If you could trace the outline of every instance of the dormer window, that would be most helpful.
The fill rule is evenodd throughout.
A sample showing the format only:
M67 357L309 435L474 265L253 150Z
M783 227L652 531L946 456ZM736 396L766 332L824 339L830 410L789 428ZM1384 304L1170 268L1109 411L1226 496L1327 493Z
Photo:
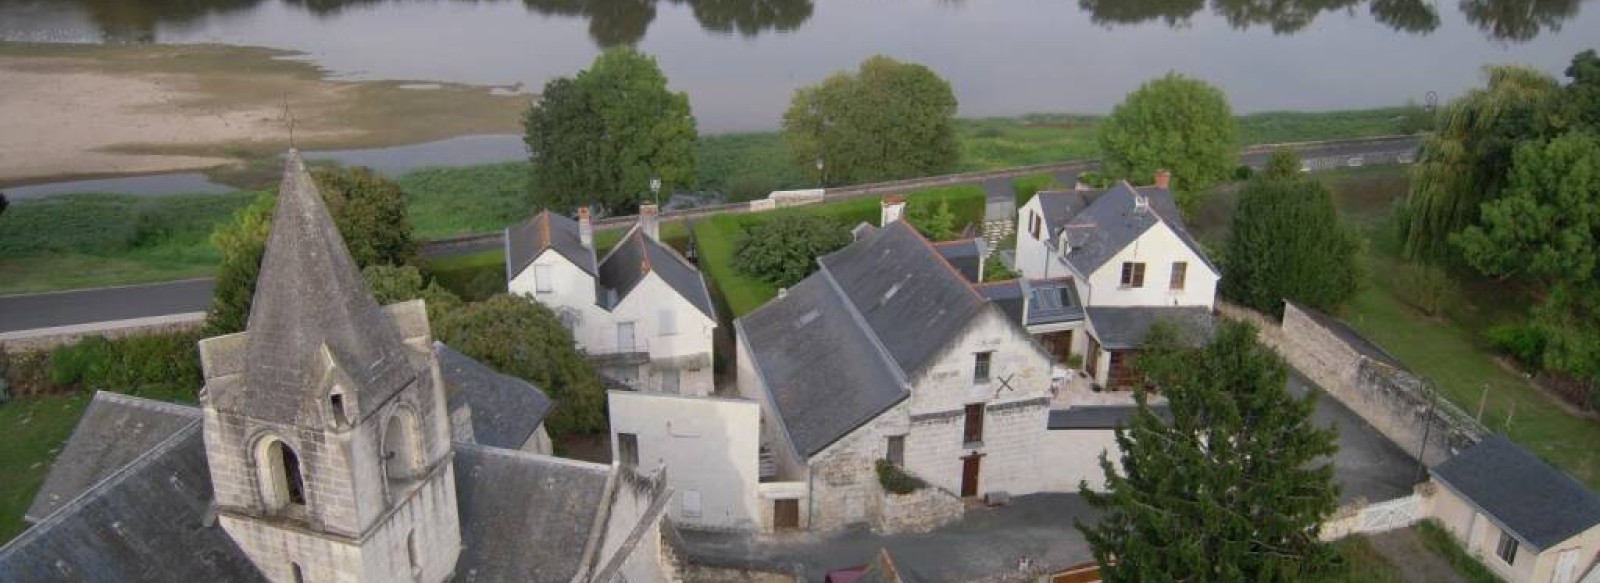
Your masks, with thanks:
M348 427L351 423L351 418L346 395L341 387L336 386L329 394L329 407L336 425L340 427Z

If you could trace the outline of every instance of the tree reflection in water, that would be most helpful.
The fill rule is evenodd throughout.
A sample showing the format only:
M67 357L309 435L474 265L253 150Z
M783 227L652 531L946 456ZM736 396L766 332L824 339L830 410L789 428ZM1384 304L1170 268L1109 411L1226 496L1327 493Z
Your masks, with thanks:
M1323 13L1341 10L1352 11L1365 4L1373 19L1398 31L1415 34L1427 34L1440 26L1440 18L1434 3L1429 0L1210 0L1210 10L1239 30L1264 25L1277 34L1292 34L1305 28ZM1546 30L1557 32L1564 21L1576 16L1580 0L1461 0L1459 7L1467 19L1494 40L1513 42L1528 42ZM1205 0L1079 0L1079 7L1090 14L1093 22L1106 26L1125 25L1159 21L1174 27L1187 27L1192 17L1208 6Z

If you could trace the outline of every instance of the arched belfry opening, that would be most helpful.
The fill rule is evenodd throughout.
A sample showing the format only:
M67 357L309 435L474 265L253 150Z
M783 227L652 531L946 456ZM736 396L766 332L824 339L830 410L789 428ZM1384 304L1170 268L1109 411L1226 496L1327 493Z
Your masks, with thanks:
M385 425L382 440L383 445L384 475L390 485L400 486L417 478L422 464L416 417L410 410L402 408L389 417Z
M277 510L306 504L305 487L299 458L293 448L280 439L270 438L263 442L259 456L259 473L263 488L263 496L269 508Z

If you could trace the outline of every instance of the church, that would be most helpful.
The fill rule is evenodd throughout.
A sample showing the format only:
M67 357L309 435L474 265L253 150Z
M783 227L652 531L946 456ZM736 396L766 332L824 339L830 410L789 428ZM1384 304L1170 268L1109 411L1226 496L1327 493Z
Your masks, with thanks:
M200 341L204 379L199 408L108 393L98 394L61 453L27 516L33 526L0 550L0 580L122 582L218 581L325 582L648 582L674 579L671 526L662 520L671 494L662 475L541 455L525 448L550 403L533 387L502 376L479 374L468 382L450 378L471 366L440 366L441 353L455 360L466 358L435 345L421 300L380 307L359 273L301 159L290 150L246 331ZM501 411L475 416L457 411L490 396ZM504 423L516 426L463 428L461 423Z

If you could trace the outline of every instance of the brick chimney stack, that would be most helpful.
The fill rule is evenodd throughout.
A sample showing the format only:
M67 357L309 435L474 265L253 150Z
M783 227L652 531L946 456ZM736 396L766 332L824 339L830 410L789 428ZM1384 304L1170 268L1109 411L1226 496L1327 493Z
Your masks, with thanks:
M593 248L593 229L590 210L586 205L578 209L578 218L580 242L585 248Z
M1162 170L1158 170L1155 176L1155 187L1163 189L1170 189L1170 183L1171 175L1170 171L1164 169Z
M888 195L883 198L881 205L881 211L880 226L887 226L901 218L906 205L904 197L900 195Z
M649 203L639 205L638 223L644 234L652 239L659 240L659 233L658 218L659 210L657 205Z

